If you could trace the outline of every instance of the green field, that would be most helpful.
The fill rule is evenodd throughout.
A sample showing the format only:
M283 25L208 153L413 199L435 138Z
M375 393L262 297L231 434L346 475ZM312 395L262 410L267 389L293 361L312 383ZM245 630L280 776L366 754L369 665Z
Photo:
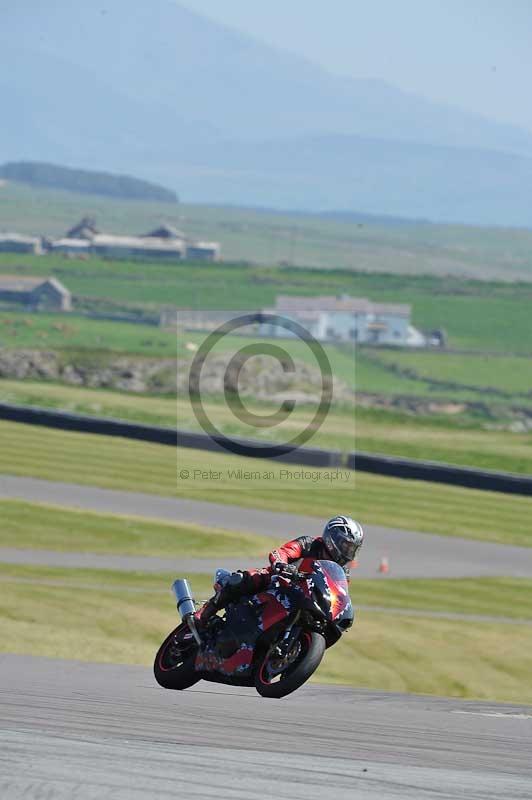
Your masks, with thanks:
M336 269L320 270L288 267L229 264L122 262L92 258L87 261L72 260L57 256L27 256L0 254L0 274L54 275L73 291L76 305L109 311L140 309L151 310L164 305L183 307L246 310L272 306L278 294L298 294L311 295L348 293L381 302L399 302L412 304L412 323L422 329L446 328L450 347L532 354L530 335L530 304L532 297L532 283L484 282L437 276L376 274Z
M399 396L416 397L440 402L480 404L492 408L495 416L512 403L532 409L532 357L507 355L502 353L453 353L435 350L412 351L394 348L379 348L326 343L323 346L329 360L333 374L359 393L372 393L394 397ZM294 359L316 366L316 358L305 343L288 339L276 340ZM216 345L216 352L236 352L242 345L242 337L227 335ZM186 340L200 345L207 334L186 332L179 334L178 339L181 349ZM253 340L258 342L262 340L257 336Z
M350 346L326 344L324 348L328 356L334 375L357 392L394 398L418 398L425 404L435 403L441 406L463 404L459 414L472 422L475 418L488 423L511 418L515 408L526 409L532 414L532 358L501 354L459 354L434 351L410 352L399 350L359 347L356 351ZM207 334L187 331L177 334L152 326L92 319L77 315L10 313L0 311L0 346L9 349L34 349L60 353L60 362L92 368L103 367L120 356L156 359L192 358L186 345L201 343ZM279 340L279 344L297 361L304 362L316 368L315 358L307 346L300 341ZM236 352L243 344L242 336L226 336L216 346L215 353Z
M0 185L0 229L60 236L82 217L88 214L95 216L101 229L107 232L142 234L164 221L176 224L192 238L213 239L221 242L226 259L271 264L287 262L316 267L412 274L435 274L513 280L517 278L528 279L532 276L532 232L524 230L467 227L458 225L396 224L377 220L373 222L343 221L312 215L235 208L130 202L37 188L12 183Z
M308 476L298 477L298 467L279 464L273 468L271 462L192 450L155 445L123 439L56 431L44 428L0 422L0 473L30 476L75 483L232 504L243 506L312 515L322 519L337 513L339 508L347 508L364 522L446 535L527 546L532 546L532 529L530 525L532 499L415 481L393 479L364 473L346 473L346 482L328 482L326 470L311 470ZM248 479L229 474L230 470L242 469L251 473L274 470L272 478L252 477ZM220 476L204 477L195 471L205 472L210 469L219 472ZM179 478L177 473L184 469L190 471L189 479Z
M432 392L453 392L454 396L460 397L461 391L479 390L479 399L487 395L500 396L515 399L517 395L524 395L528 400L532 399L532 359L519 357L470 354L435 353L430 351L410 352L374 351L370 354L375 363L385 365L391 372L392 378L411 380L422 383L426 381L432 383Z
M363 450L527 474L532 472L531 434L524 432L532 414L531 284L488 283L420 275L404 276L231 264L156 264L91 260L86 262L54 257L25 257L0 255L0 271L57 275L74 290L81 305L93 303L108 310L132 306L153 311L160 304L231 307L236 310L270 305L279 292L314 294L346 291L378 300L412 302L414 323L423 328L445 326L452 347L472 348L479 352L408 352L403 350L358 348L355 360L351 347L325 346L335 375L359 393L355 440L350 412L338 408L312 443L326 447ZM201 343L205 334L185 332L176 335L153 326L88 319L80 315L0 313L0 347L54 350L63 362L99 369L121 355L148 358L191 357L186 343ZM11 382L0 383L0 396L6 400L64 408L161 424L173 424L175 417L171 399L153 399L65 389L64 393L51 385L28 384L24 389ZM227 415L214 397L208 406L226 433L279 438L284 429L251 430ZM284 340L280 342L294 358L313 363L313 357L302 342ZM178 403L177 414L179 427L198 428L185 402ZM221 342L220 351L242 346L242 339L228 336ZM311 412L303 408L286 423L286 429L293 428ZM394 406L394 410L364 410L363 403Z
M143 575L138 573L0 565L1 592L0 597L0 651L98 662L151 664L158 646L177 621L169 587L175 575ZM326 655L315 679L369 688L530 703L532 699L529 677L532 666L532 626L429 618L409 617L406 605L404 617L362 610L353 629ZM353 582L351 590L356 604L378 600L378 605L408 603L408 596L427 606L453 610L458 595L468 610L494 609L502 616L513 616L516 610L521 617L532 620L530 605L531 581L521 580L502 582L496 580L435 582L436 602L429 582ZM191 583L197 598L210 594L210 576L193 576ZM497 598L497 605L489 603L489 596Z
M435 351L413 351L385 348L351 347L347 345L324 344L334 375L359 392L452 399L458 402L507 402L519 396L521 402L532 401L532 358L490 353L454 353ZM12 349L33 349L65 351L74 361L93 352L95 359L123 355L159 358L191 357L186 348L187 343L202 344L207 333L181 331L177 334L154 326L94 319L72 314L34 314L0 311L0 347ZM277 341L293 358L316 366L315 358L307 345L297 340L284 339ZM236 352L245 342L241 336L227 335L218 342L215 353ZM253 341L270 341L254 335Z
M92 353L95 361L99 358L103 361L114 355L136 355L150 357L175 358L179 350L180 356L185 353L183 341L176 339L176 334L162 330L158 327L131 323L90 319L82 316L58 314L30 314L4 311L0 313L0 346L12 349L31 349L69 351L74 359Z

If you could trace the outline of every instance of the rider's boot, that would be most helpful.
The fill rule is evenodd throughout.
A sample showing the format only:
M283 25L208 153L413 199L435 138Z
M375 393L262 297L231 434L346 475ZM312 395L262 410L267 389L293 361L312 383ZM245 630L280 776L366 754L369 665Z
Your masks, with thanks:
M199 631L205 630L209 622L216 614L220 610L233 600L239 597L242 592L243 578L243 573L232 573L228 581L218 588L216 594L207 601L201 609L195 613L194 617Z
M219 602L219 597L220 593L216 593L218 594L211 598L203 605L203 607L194 613L194 617L197 627L201 631L206 629L210 620L215 616L218 610L222 607Z

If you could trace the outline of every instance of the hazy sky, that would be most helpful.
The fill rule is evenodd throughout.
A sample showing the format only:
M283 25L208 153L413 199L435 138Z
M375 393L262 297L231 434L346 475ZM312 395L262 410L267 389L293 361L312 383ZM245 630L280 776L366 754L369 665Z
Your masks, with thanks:
M182 0L183 5L255 36L267 42L308 57L338 74L380 78L406 89L505 121L514 122L532 130L532 0L363 0L244 0Z

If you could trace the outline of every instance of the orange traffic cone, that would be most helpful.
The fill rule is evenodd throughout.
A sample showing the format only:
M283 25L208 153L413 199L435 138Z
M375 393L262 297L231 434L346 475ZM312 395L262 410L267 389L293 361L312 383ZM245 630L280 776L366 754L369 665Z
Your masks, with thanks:
M389 572L389 561L387 556L385 555L386 556L382 556L379 564L378 571L381 574L388 574Z

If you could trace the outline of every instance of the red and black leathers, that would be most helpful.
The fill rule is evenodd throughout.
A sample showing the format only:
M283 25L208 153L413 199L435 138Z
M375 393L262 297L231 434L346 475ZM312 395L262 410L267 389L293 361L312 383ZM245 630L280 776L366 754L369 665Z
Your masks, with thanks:
M219 610L225 607L228 602L233 602L245 595L252 595L268 588L271 578L274 564L278 562L289 564L298 561L303 558L308 557L319 559L331 560L331 556L327 550L321 537L302 536L289 541L269 554L270 566L262 569L254 569L242 572L242 579L238 584L225 587L218 592L203 608L198 614L199 620L203 622ZM349 573L348 567L343 567L348 579Z
M238 596L255 593L268 587L271 578L273 565L277 562L291 564L303 558L308 557L319 559L331 560L331 556L327 550L321 537L302 536L291 540L269 553L270 566L259 570L251 570L243 572L244 579L238 587ZM345 569L348 578L350 573Z
M300 559L307 557L318 559L330 560L331 556L325 547L322 537L313 538L309 536L301 536L290 541L269 554L269 559L271 567L276 562L292 563Z

